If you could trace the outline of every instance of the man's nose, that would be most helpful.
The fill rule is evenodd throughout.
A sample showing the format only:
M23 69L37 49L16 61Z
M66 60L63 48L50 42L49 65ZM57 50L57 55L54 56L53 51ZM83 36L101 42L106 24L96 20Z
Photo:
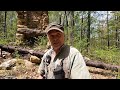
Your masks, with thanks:
M52 39L55 41L59 40L55 37L55 38Z

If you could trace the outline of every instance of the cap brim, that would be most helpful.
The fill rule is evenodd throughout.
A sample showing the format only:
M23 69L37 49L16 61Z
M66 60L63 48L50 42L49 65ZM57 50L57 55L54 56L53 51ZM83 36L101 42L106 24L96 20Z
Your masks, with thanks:
M63 30L60 29L56 27L54 27L50 28L47 32L48 34L48 32L53 30L57 30L63 33Z

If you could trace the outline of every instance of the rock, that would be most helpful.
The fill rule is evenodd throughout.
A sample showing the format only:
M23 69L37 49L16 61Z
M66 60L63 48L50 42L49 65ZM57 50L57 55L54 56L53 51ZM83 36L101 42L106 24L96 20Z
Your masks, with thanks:
M11 68L11 67L15 66L16 62L16 59L12 59L10 60L9 60L5 62L1 63L0 68L0 69L4 69L5 71L5 69L10 70Z
M2 56L4 59L9 58L11 58L11 53L3 51L2 52Z
M35 64L27 60L24 60L25 64L25 65L28 69L33 67Z
M33 54L34 50L29 50L30 54Z
M27 26L23 25L17 25L18 28L27 28Z
M16 38L22 38L20 39L24 38L24 35L23 34L16 33Z
M14 76L0 76L0 79L18 79Z
M2 57L0 57L0 64L4 61Z
M31 55L30 57L30 61L33 63L39 64L41 61L41 59L35 56Z
M33 67L35 64L27 60L19 59L18 59L16 63L16 66L13 67L13 71L14 69L15 71L23 68L24 66L25 69L29 69L33 68Z
M29 54L23 54L21 58L21 59L25 60L29 60L29 59L31 55Z

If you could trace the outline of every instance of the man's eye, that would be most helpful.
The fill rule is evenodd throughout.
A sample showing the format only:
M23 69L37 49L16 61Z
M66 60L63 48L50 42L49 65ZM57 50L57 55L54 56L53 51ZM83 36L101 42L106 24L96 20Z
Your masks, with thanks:
M51 37L54 37L54 35L51 35Z
M61 37L61 35L59 34L57 34L57 37Z

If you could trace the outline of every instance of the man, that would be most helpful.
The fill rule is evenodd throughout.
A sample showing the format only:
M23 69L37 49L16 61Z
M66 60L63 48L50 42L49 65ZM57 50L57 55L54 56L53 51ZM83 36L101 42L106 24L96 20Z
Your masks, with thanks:
M75 48L71 46L65 45L64 42L65 39L64 30L63 26L55 23L51 23L46 29L47 30L45 30L49 41L51 45L51 48L45 53L43 57L40 65L38 71L40 75L39 79L45 79L43 78L50 79L91 79L90 74L87 68L83 58L80 52Z

